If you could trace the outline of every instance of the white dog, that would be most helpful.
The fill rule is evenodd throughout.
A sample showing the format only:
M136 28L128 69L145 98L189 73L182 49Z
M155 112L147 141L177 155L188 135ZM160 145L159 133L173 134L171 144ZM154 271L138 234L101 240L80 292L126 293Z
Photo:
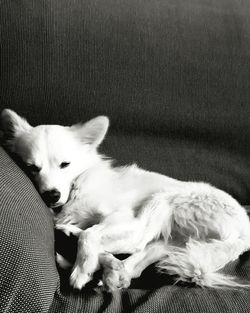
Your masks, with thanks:
M109 122L107 117L100 116L84 124L79 124L68 127L53 125L42 125L33 127L24 119L8 108L2 111L2 126L9 149L21 157L30 169L39 191L49 207L64 206L56 219L56 227L67 233L72 233L78 237L78 245L77 258L73 268L70 280L73 287L81 289L92 279L92 275L101 265L104 269L103 274L103 283L111 290L129 286L131 278L138 277L145 268L156 261L159 269L178 276L180 280L195 283L200 286L217 287L225 286L230 287L243 286L232 278L218 271L231 261L250 248L250 225L248 216L240 204L228 194L205 183L179 181L156 173L143 170L134 165L125 167L112 167L111 162L97 153L97 148L104 138L108 128ZM122 262L112 255L121 253L132 254Z

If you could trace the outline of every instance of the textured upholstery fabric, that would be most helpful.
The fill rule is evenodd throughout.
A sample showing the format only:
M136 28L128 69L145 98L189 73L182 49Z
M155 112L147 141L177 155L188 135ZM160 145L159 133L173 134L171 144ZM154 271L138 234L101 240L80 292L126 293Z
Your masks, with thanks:
M107 114L111 119L111 131L100 150L123 164L135 162L149 170L154 170L179 179L207 181L229 192L243 204L250 204L250 62L250 0L244 0L88 0L0 0L1 54L0 110L8 106L26 117L32 124L49 123L71 124L101 114ZM50 216L31 183L4 152L0 149L0 312L49 312L54 313L95 312L186 312L250 312L250 296L247 290L205 290L171 285L171 278L161 277L151 269L128 290L119 292L115 300L103 293L98 294L90 290L85 290L80 293L74 292L67 286L68 278L67 273L60 272L60 284L54 261L54 246L53 226ZM228 271L249 280L249 254L241 266L236 262L228 267Z
M0 265L0 312L26 313L31 312L47 312L52 302L58 281L58 275L55 264L54 251L54 237L52 220L47 208L35 190L29 179L25 175L15 164L4 151L0 146Z
M168 287L165 286L157 289L147 290L134 290L124 291L118 294L116 298L94 294L84 294L79 297L71 297L71 302L61 298L60 301L57 297L57 302L52 308L52 312L67 312L71 313L76 312L96 312L115 313L119 312L156 313L163 313L167 312L176 313L184 313L188 312L193 313L219 313L223 312L234 313L248 313L250 308L249 303L249 295L248 291L239 292L239 291L211 291L194 288L182 288L174 286Z

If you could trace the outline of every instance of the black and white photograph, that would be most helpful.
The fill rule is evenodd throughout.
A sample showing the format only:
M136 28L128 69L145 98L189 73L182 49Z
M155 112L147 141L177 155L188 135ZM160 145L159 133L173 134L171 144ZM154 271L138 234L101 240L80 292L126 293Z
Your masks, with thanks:
M0 313L250 313L250 0L0 0Z

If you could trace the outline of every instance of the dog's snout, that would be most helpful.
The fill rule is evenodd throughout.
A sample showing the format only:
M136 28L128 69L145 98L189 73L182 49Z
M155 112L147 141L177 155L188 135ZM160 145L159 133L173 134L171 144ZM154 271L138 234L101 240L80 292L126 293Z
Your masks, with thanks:
M45 202L49 205L54 204L60 199L61 193L56 189L51 189L53 190L48 190L43 193L42 196Z

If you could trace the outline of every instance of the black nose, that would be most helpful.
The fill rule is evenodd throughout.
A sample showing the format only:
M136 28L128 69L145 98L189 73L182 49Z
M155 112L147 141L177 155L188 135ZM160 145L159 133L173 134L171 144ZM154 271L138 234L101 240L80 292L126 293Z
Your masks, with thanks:
M51 189L53 190L48 190L43 193L42 196L45 202L49 205L54 204L59 200L61 195L59 191L55 189Z

